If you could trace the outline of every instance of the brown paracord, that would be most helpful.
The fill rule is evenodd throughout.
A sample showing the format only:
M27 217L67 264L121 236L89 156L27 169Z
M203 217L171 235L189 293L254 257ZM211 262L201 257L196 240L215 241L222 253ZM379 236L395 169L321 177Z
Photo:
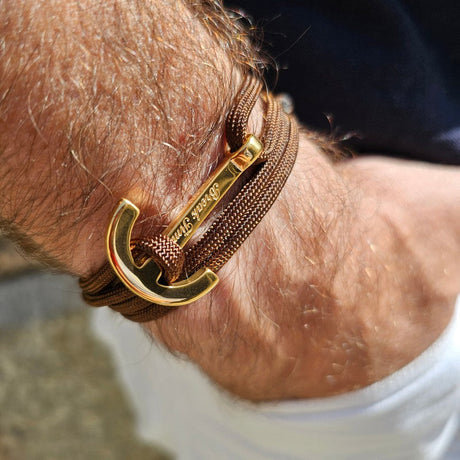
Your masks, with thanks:
M228 261L265 215L280 192L294 164L298 149L298 131L296 119L283 111L280 103L271 93L263 94L266 109L262 140L264 150L259 159L260 166L236 196L217 217L202 237L190 247L184 250L172 240L161 234L131 241L134 260L141 265L147 258L153 258L163 271L163 275L168 282L186 278L204 266L216 272ZM178 307L169 307L153 304L137 296L124 286L107 262L95 275L85 279L80 279L80 283L85 301L92 306L108 306L132 321L143 322L157 319ZM236 151L244 144L247 136L247 123L252 110L261 92L261 84L255 79L248 77L239 95L226 120L226 139L231 151Z

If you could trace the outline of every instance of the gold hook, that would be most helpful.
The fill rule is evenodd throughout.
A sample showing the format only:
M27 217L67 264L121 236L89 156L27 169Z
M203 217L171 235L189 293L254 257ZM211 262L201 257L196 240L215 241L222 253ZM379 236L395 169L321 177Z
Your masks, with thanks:
M133 259L130 247L131 235L134 224L139 215L139 210L133 203L123 198L114 212L108 228L106 240L106 247L109 260L115 272L128 289L149 302L167 306L179 306L193 302L208 293L219 281L218 276L211 270L207 268L202 268L186 279L167 285L160 282L162 271L152 258L148 260L141 266L137 266ZM244 171L258 159L264 147L255 136L250 135L242 147L223 162L198 191L190 203L170 225L164 233L182 247L183 247L233 184Z

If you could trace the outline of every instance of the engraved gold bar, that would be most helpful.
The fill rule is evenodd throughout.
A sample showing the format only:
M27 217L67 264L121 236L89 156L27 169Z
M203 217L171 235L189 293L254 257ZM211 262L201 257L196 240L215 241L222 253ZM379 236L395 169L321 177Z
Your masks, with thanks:
M249 135L246 140L245 144L225 161L216 170L200 188L196 194L191 200L188 205L171 223L164 233L182 247L187 243L202 223L245 170L257 160L263 149L262 143L253 135Z

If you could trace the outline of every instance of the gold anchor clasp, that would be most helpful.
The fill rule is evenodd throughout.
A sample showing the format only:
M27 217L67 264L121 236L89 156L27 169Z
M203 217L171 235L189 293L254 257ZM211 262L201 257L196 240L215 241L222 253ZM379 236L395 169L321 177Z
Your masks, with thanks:
M200 298L213 289L220 279L211 269L202 268L187 278L170 284L161 283L162 270L153 259L149 259L141 266L137 266L134 261L130 250L131 235L134 224L139 215L139 209L132 203L126 199L122 199L115 210L109 225L106 237L106 246L109 262L117 275L127 288L140 297L150 302L167 306L178 306L190 303ZM188 205L165 230L164 234L175 241L179 246L184 247L202 223L244 171L256 161L262 152L264 145L254 136L249 134L244 145L238 150L229 154L225 160L200 188Z

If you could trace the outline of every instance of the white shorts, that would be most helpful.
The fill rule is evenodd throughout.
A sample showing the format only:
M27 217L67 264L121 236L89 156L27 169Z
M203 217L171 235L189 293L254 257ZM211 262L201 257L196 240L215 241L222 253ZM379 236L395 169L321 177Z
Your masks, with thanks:
M138 325L127 321L107 309L96 309L93 320L94 330L109 346L117 369L136 413L137 429L141 438L159 444L169 450L179 459L248 459L369 460L388 459L427 460L439 459L460 460L459 420L460 408L460 296L454 315L449 325L440 338L418 358L394 374L366 388L347 394L329 398L254 405L234 400L221 392L191 363L175 358L155 344Z

